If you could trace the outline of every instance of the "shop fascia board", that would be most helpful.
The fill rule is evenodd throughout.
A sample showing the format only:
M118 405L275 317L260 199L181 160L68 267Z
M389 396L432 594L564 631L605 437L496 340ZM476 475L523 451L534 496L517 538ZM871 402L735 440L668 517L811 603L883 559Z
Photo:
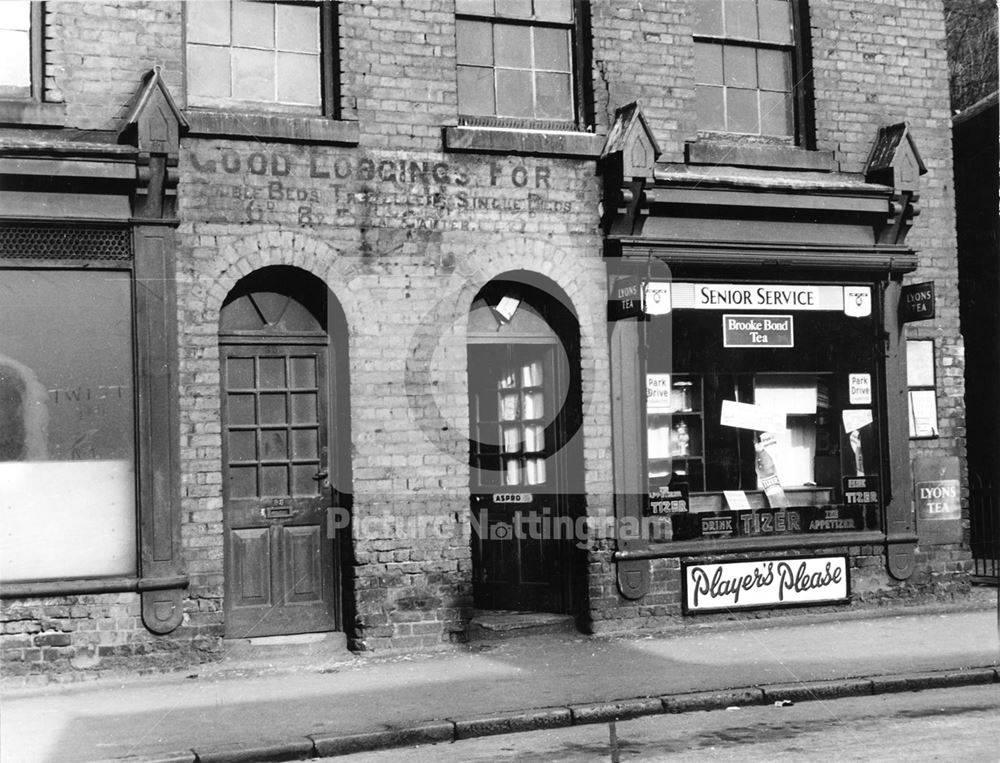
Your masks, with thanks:
M731 266L735 267L758 266L779 266L792 268L853 270L886 274L900 275L914 271L918 265L916 252L903 245L846 246L840 245L790 243L756 243L744 241L724 241L661 239L632 237L617 239L618 258L622 261L644 264L652 257L668 257L672 265Z
M24 219L57 219L63 222L78 220L127 221L131 216L130 196L137 181L136 151L133 147L99 143L80 143L57 139L50 141L36 139L32 141L0 142L0 210L0 217Z
M861 193L856 190L840 192L813 191L799 192L793 189L706 188L704 184L693 184L684 186L655 186L646 191L652 215L658 206L719 207L760 210L768 209L806 211L830 214L885 216L889 213L889 203L892 191L889 187L881 187Z

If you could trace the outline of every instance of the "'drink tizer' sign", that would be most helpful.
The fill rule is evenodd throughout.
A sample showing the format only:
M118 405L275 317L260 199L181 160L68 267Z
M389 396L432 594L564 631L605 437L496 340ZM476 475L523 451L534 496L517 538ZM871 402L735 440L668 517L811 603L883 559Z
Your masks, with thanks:
M794 347L793 317L788 315L734 314L723 314L723 331L724 347L731 348L757 347L762 348Z

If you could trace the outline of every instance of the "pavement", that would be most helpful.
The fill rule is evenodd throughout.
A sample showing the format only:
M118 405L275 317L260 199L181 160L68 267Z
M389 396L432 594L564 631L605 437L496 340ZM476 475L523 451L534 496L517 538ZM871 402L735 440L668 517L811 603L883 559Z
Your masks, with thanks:
M733 621L691 621L660 635L618 638L552 633L447 648L420 655L359 656L340 651L318 658L266 662L232 659L197 667L197 672L4 689L0 717L0 757L4 762L125 760L135 763L220 763L298 760L499 734L619 720L649 715L1000 682L1000 649L995 588L966 603L888 610L856 610Z

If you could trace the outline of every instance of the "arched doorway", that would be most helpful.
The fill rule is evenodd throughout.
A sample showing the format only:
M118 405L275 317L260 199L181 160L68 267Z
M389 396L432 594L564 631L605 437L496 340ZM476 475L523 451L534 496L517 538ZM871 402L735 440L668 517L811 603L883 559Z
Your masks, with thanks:
M341 582L342 558L348 547L331 512L347 509L349 496L346 456L350 445L349 419L346 413L346 332L340 308L321 280L297 268L276 266L260 270L241 280L226 298L220 315L221 409L222 422L225 573L225 621L227 638L242 638L343 629Z
M578 322L573 314L552 291L529 283L512 277L491 281L477 295L470 311L468 334L470 441L470 478L474 605L479 609L572 613L583 597L576 587L585 576L574 573L582 558L578 546L583 507L583 466L579 432L582 419Z

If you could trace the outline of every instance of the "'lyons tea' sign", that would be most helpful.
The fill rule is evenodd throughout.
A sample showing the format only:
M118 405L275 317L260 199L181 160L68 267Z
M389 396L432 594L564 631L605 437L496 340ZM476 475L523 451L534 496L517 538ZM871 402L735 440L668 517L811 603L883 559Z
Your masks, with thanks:
M827 556L823 557L803 557L714 564L688 564L684 566L684 595L685 613L711 611L840 602L848 601L849 594L847 556Z

